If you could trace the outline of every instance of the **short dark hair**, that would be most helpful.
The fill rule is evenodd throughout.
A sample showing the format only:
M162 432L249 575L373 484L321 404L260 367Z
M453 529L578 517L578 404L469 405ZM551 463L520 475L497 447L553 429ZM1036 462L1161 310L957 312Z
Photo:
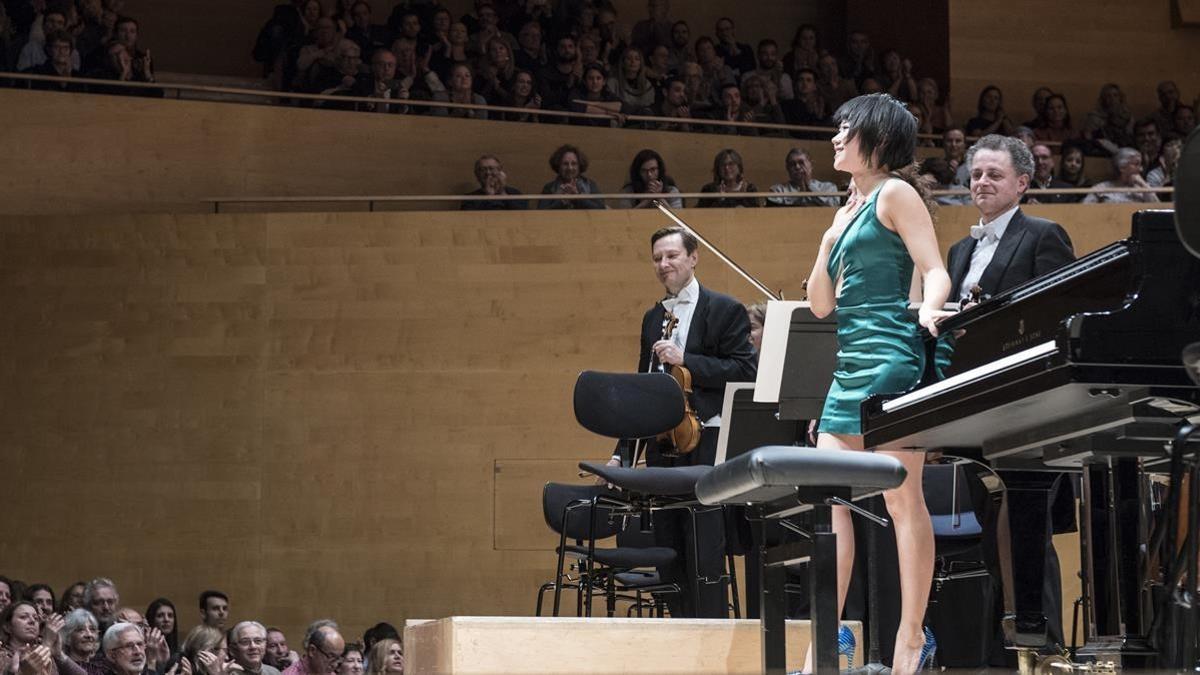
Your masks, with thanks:
M913 163L917 137L917 121L903 103L886 93L876 93L856 97L842 104L833 115L835 127L845 123L849 125L847 140L857 139L863 159L870 165L896 170L906 167Z
M50 594L52 606L57 606L57 602L55 594L51 586L45 583L35 583L25 588L23 594L23 599L32 602L34 599L33 594L38 591L46 591Z
M757 45L756 50L760 50L766 46L775 46L778 50L778 43L774 39L766 38L759 41Z
M678 226L662 227L651 235L650 243L652 248L657 241L666 237L679 234L686 251L689 255L698 251L699 241L695 236L683 228Z
M400 636L397 630L392 624L385 622L380 622L369 628L363 633L363 644L365 649L369 651L377 642L386 639L391 639L400 640Z
M114 27L122 25L122 24L131 23L140 28L139 22L134 18L130 16L119 16L114 25Z
M1163 131L1156 117L1152 116L1147 116L1140 119L1135 123L1134 128L1135 132L1138 129L1148 126L1153 125L1156 131L1161 135L1162 131Z
M212 598L218 598L224 600L227 604L229 600L228 596L223 592L216 590L204 590L199 596L199 608L202 610L206 610L208 600Z
M549 166L557 175L559 172L559 168L565 155L569 153L575 153L579 164L579 171L580 175L586 173L588 166L588 159L578 147L570 144L565 144L560 146L554 151L549 159Z
M636 154L631 163L629 170L629 184L634 187L634 192L644 192L645 185L642 180L640 173L641 166L647 161L652 159L657 162L659 170L659 178L665 187L674 186L674 182L667 173L667 168L664 160L660 154L652 149L643 149Z
M52 48L55 43L64 42L69 44L73 50L75 46L75 39L67 30L56 30L45 36L44 43L44 51L48 56L52 55Z
M799 80L798 76L804 73L808 73L812 75L815 80L819 80L820 76L817 71L812 68L808 66L805 66L795 70L795 79Z
M714 40L710 37L706 35L702 35L694 40L693 48L698 47L702 43L706 42L715 48L715 44Z

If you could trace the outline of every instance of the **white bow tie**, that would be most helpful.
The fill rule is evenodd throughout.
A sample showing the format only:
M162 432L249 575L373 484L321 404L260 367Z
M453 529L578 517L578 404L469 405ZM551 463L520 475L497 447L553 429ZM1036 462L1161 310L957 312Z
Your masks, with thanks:
M990 223L986 225L975 224L970 227L970 236L978 241L986 237L991 240L995 240L997 238L995 234L995 223Z

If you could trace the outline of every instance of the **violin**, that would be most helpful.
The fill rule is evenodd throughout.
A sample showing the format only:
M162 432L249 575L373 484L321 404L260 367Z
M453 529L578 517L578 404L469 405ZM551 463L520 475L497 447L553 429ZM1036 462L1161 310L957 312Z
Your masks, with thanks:
M661 453L668 456L679 456L689 454L698 446L702 428L702 424L690 400L693 392L691 371L681 365L671 365L668 370L661 362L656 365L660 372L668 372L677 382L684 394L685 406L684 420L672 430L659 434L657 438ZM670 340L680 321L672 312L666 310L662 336L662 340ZM652 357L652 366L656 359Z

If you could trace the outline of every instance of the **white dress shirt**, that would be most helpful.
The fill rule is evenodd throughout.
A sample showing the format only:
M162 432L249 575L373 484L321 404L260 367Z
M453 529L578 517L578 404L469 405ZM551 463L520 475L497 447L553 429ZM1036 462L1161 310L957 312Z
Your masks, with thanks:
M963 279L960 289L960 299L969 297L971 288L978 284L985 270L993 258L999 242L1020 205L1016 205L1001 214L989 223L984 224L981 218L979 225L972 226L972 236L978 240L972 253L968 270Z
M677 295L665 298L662 303L666 310L673 313L678 319L678 324L672 335L672 341L679 347L681 352L686 352L686 346L692 320L699 296L699 283L695 276ZM703 427L719 427L721 422L720 414L703 421Z

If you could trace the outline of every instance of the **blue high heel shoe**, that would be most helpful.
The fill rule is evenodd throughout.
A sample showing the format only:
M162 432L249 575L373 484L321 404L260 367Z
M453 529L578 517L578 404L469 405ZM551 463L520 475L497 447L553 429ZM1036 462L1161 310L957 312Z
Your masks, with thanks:
M928 627L924 627L923 631L924 633L925 641L920 654L920 659L917 669L922 670L933 667L935 663L935 659L937 648L937 642L932 632Z
M841 625L839 629L838 640L838 652L839 656L845 656L847 660L847 667L852 669L854 662L854 656L856 649L856 639L852 631L845 625Z

